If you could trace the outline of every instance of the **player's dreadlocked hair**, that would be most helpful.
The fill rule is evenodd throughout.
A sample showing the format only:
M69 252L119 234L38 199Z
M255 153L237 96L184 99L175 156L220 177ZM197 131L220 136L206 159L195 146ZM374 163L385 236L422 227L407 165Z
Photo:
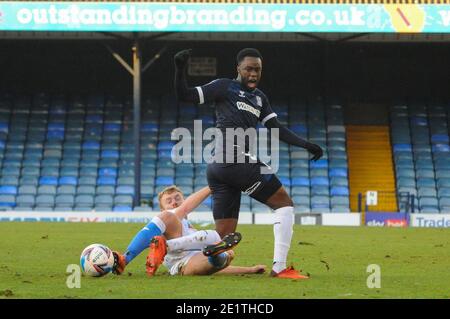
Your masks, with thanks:
M262 56L260 52L256 49L252 48L245 48L238 52L236 59L237 60L237 64L240 64L245 57L253 57L260 58L262 61Z

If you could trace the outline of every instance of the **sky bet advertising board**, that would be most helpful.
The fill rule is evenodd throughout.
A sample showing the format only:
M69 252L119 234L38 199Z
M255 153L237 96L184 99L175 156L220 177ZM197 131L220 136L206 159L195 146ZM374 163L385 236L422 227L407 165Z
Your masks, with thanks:
M365 215L365 224L368 226L377 226L381 227L385 226L390 227L407 227L409 224L409 215L405 213L383 213L367 212Z

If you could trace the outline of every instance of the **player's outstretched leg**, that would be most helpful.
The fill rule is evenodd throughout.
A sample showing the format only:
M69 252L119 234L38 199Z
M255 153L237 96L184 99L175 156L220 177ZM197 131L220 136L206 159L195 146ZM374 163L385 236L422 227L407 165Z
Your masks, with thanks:
M159 267L163 262L164 258L167 253L167 248L166 239L162 236L156 236L151 240L149 253L147 257L146 264L146 271L149 276L153 276L156 272Z
M236 246L241 240L242 239L242 235L238 232L233 232L235 233L226 234L228 235L224 236L222 240L215 244L206 246L203 250L203 254L208 257L217 255L221 253L229 250Z

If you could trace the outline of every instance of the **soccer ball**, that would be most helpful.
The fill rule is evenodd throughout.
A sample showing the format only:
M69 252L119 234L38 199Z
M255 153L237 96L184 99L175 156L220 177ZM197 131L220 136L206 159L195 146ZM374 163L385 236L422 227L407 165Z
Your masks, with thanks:
M100 277L110 273L114 264L114 257L112 252L107 246L100 244L92 244L85 248L81 254L80 259L80 264L83 271L86 275L94 277Z

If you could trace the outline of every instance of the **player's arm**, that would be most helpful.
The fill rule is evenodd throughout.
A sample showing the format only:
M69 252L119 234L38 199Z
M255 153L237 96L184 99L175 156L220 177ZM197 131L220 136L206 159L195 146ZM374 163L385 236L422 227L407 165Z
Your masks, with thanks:
M175 214L181 219L185 218L186 216L196 208L211 194L211 189L207 186L194 193L185 199L183 203L175 210Z
M272 109L268 100L266 96L263 96L263 105L261 115L261 123L270 129L277 128L279 131L279 139L284 142L288 144L304 148L314 155L311 160L315 161L319 159L323 156L323 151L319 145L311 143L303 139L293 132L284 126L278 121L276 113Z
M261 274L265 272L266 265L257 265L252 267L234 266L229 266L223 269L216 273L217 274L228 274L232 275L243 274Z
M196 103L197 105L200 101L199 96L197 90L194 88L189 88L187 83L186 74L187 65L192 49L188 49L179 52L174 56L175 68L175 87L177 98L182 101Z
M184 50L177 53L174 58L175 66L175 89L178 100L191 103L198 104L210 103L224 98L228 86L231 80L226 79L217 79L203 86L191 87L188 86L186 72L187 74L187 63L192 50L188 49L189 50Z
M321 158L323 154L323 150L319 145L311 143L301 138L293 132L281 124L276 117L274 117L265 122L265 126L270 129L275 128L279 128L279 139L284 142L288 144L293 145L304 148L314 155L312 160L315 161Z

